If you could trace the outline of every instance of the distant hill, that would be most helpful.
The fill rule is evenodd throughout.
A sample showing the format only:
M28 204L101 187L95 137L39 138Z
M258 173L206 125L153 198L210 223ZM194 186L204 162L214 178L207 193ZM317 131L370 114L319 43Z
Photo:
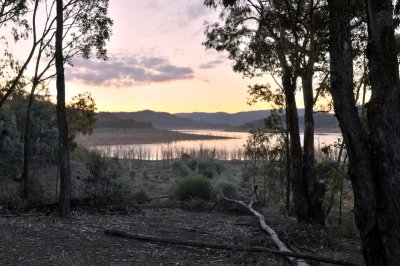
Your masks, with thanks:
M315 128L339 128L339 123L337 119L333 114L329 113L316 113L315 115L314 113L314 118ZM300 117L299 119L299 123L301 127L304 127L304 117Z
M223 112L211 113L200 112L188 113L176 113L175 115L182 118L187 118L198 121L203 121L218 124L228 124L232 126L239 126L251 121L262 119L270 115L270 110L264 110L260 111L253 111L233 113L233 114Z
M133 119L120 119L116 114L112 113L98 113L96 117L97 118L96 127L99 128L116 128L120 129L147 128L153 128L153 126L151 122L145 122L137 121Z
M158 112L147 110L136 112L126 112L104 113L98 113L98 121L114 120L118 120L128 122L132 121L150 123L153 127L157 128L166 129L216 129L229 127L229 125L223 124L219 124L203 121L197 121L187 118L183 118L169 113L163 112Z
M263 120L270 115L271 110L259 111L241 112L232 114L220 112L216 113L186 113L172 114L165 112L158 112L147 110L136 112L118 112L114 113L102 112L97 114L97 127L102 128L153 128L166 129L226 129L235 127L238 129L246 129L254 127L262 127L264 124ZM314 115L316 128L338 128L338 123L335 117L331 114L322 113L318 113ZM304 110L299 108L299 124L302 129L304 122L303 116Z
M318 113L314 114L314 120L315 128L331 128L329 129L338 128L339 124L336 118L333 114L327 113ZM236 128L245 129L260 127L264 127L264 119L260 119L245 123ZM299 124L300 128L304 128L304 117L300 115L299 120Z

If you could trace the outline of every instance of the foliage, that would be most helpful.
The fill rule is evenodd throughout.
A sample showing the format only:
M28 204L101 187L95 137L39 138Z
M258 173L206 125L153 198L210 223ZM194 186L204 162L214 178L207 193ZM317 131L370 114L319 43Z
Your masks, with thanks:
M143 190L139 190L141 191L134 193L132 197L137 203L141 204L146 202L150 197L147 193L147 192Z
M238 186L234 183L225 179L221 179L223 180L218 180L214 185L214 190L218 193L216 194L222 193L227 197L232 199L236 199L238 196Z
M87 156L86 166L90 172L90 176L86 177L86 184L85 193L90 205L100 209L112 206L121 206L124 202L124 197L128 192L125 186L115 179L121 175L122 175L122 170L118 159L110 159L101 157L100 155L94 152L88 152L88 158Z
M180 160L173 163L172 168L174 173L180 176L187 176L191 174L199 174L209 178L213 178L222 174L224 170L224 167L222 163L216 160L210 159L203 159L195 157L191 157L190 155L184 154Z
M199 175L190 175L178 181L175 190L175 194L180 200L195 199L195 198L208 200L211 196L212 190L210 181L206 177Z
M38 164L49 163L55 163L57 158L58 132L54 110L54 106L48 99L44 98L38 97L34 104L32 110L31 121L31 143L32 147L31 148L33 161Z
M3 109L0 113L0 177L12 178L16 178L20 176L22 165L22 161L23 151L22 144L20 141L20 134L17 129L16 116L7 110Z
M89 151L87 160L85 163L87 168L91 174L90 179L97 180L102 180L109 183L113 180L122 175L122 169L120 164L117 158L104 158L100 155L93 151Z
M259 198L266 203L268 198L278 201L283 199L287 181L284 177L284 171L286 168L285 162L286 158L286 146L287 138L284 125L284 117L280 110L272 111L271 115L264 120L264 128L255 128L251 130L245 146L245 154L249 162L243 170L243 181L245 184L249 182L252 176L252 183L257 184L259 188Z
M183 176L181 177L187 176L193 173L192 172L192 171L183 161L179 160L180 161L175 161L172 165L172 169L173 173L179 176Z
M221 174L224 170L222 163L215 160L211 160L211 159L208 160L199 158L191 157L188 159L183 161L190 169L193 173L200 174L208 178L213 178Z
M67 105L67 116L69 131L69 135L71 144L76 136L76 134L81 133L85 135L92 133L95 127L96 121L96 106L95 102L90 93L86 92L73 97L72 102ZM76 144L72 146L76 146Z
M339 192L341 179L342 178L342 174L341 170L338 165L335 161L327 160L323 160L321 161L317 161L315 168L317 179L319 183L323 184L325 191L325 195L323 198L323 209L326 217L328 215L334 203L334 199L338 192Z

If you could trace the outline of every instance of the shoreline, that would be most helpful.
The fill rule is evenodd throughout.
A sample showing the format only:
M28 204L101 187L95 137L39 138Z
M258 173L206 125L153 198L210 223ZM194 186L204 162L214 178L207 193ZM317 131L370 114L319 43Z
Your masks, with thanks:
M157 129L122 129L100 128L95 130L91 135L78 135L76 138L76 142L81 145L86 146L116 145L143 144L149 144L164 143L166 144L177 141L185 141L208 140L214 140L233 139L232 137L208 135L192 134L169 130Z
M222 140L235 139L235 137L203 134L182 132L176 130L154 129L143 128L133 129L98 128L94 130L93 135L78 135L75 140L79 144L85 146L121 145L150 144L166 144L178 141L190 141L213 140ZM331 134L341 134L340 128L315 128L315 133L320 135ZM248 133L248 130L234 130L226 129L220 131L234 133ZM190 129L182 131L191 131ZM304 133L302 129L300 133Z
M315 133L324 134L341 133L341 132L340 128L316 128L314 129ZM229 129L224 129L221 131L230 132L247 132L247 133L253 128L245 128L247 129L239 128L227 128ZM304 128L300 128L300 133L304 133Z

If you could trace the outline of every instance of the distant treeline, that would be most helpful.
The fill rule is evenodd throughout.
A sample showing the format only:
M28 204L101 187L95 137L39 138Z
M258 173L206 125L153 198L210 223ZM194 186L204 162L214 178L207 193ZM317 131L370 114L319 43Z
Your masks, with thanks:
M96 124L96 128L116 128L121 129L128 128L126 129L139 128L153 128L153 126L151 122L144 122L138 121L131 119L124 119L106 120L102 120L100 115L97 118L98 120Z
M333 114L327 113L317 113L315 114L314 115L314 124L315 128L339 128L339 124L336 118ZM245 129L254 128L260 128L264 127L264 119L260 119L258 120L246 123L243 125L236 128L239 128ZM304 117L300 116L299 119L299 125L301 129L304 125Z

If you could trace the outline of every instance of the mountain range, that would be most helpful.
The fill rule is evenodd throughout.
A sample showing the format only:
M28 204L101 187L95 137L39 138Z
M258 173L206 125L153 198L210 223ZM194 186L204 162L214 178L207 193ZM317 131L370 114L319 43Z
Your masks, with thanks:
M241 112L231 114L222 112L212 113L197 112L191 113L179 113L173 114L165 112L157 112L149 110L135 112L101 112L97 114L98 127L111 127L118 128L151 127L165 129L230 129L228 128L245 129L263 126L263 119L270 115L271 111L269 110ZM338 128L338 123L333 114L326 113L318 113L314 115L316 128ZM304 109L299 109L299 125L303 128L304 120L303 116L304 114Z

